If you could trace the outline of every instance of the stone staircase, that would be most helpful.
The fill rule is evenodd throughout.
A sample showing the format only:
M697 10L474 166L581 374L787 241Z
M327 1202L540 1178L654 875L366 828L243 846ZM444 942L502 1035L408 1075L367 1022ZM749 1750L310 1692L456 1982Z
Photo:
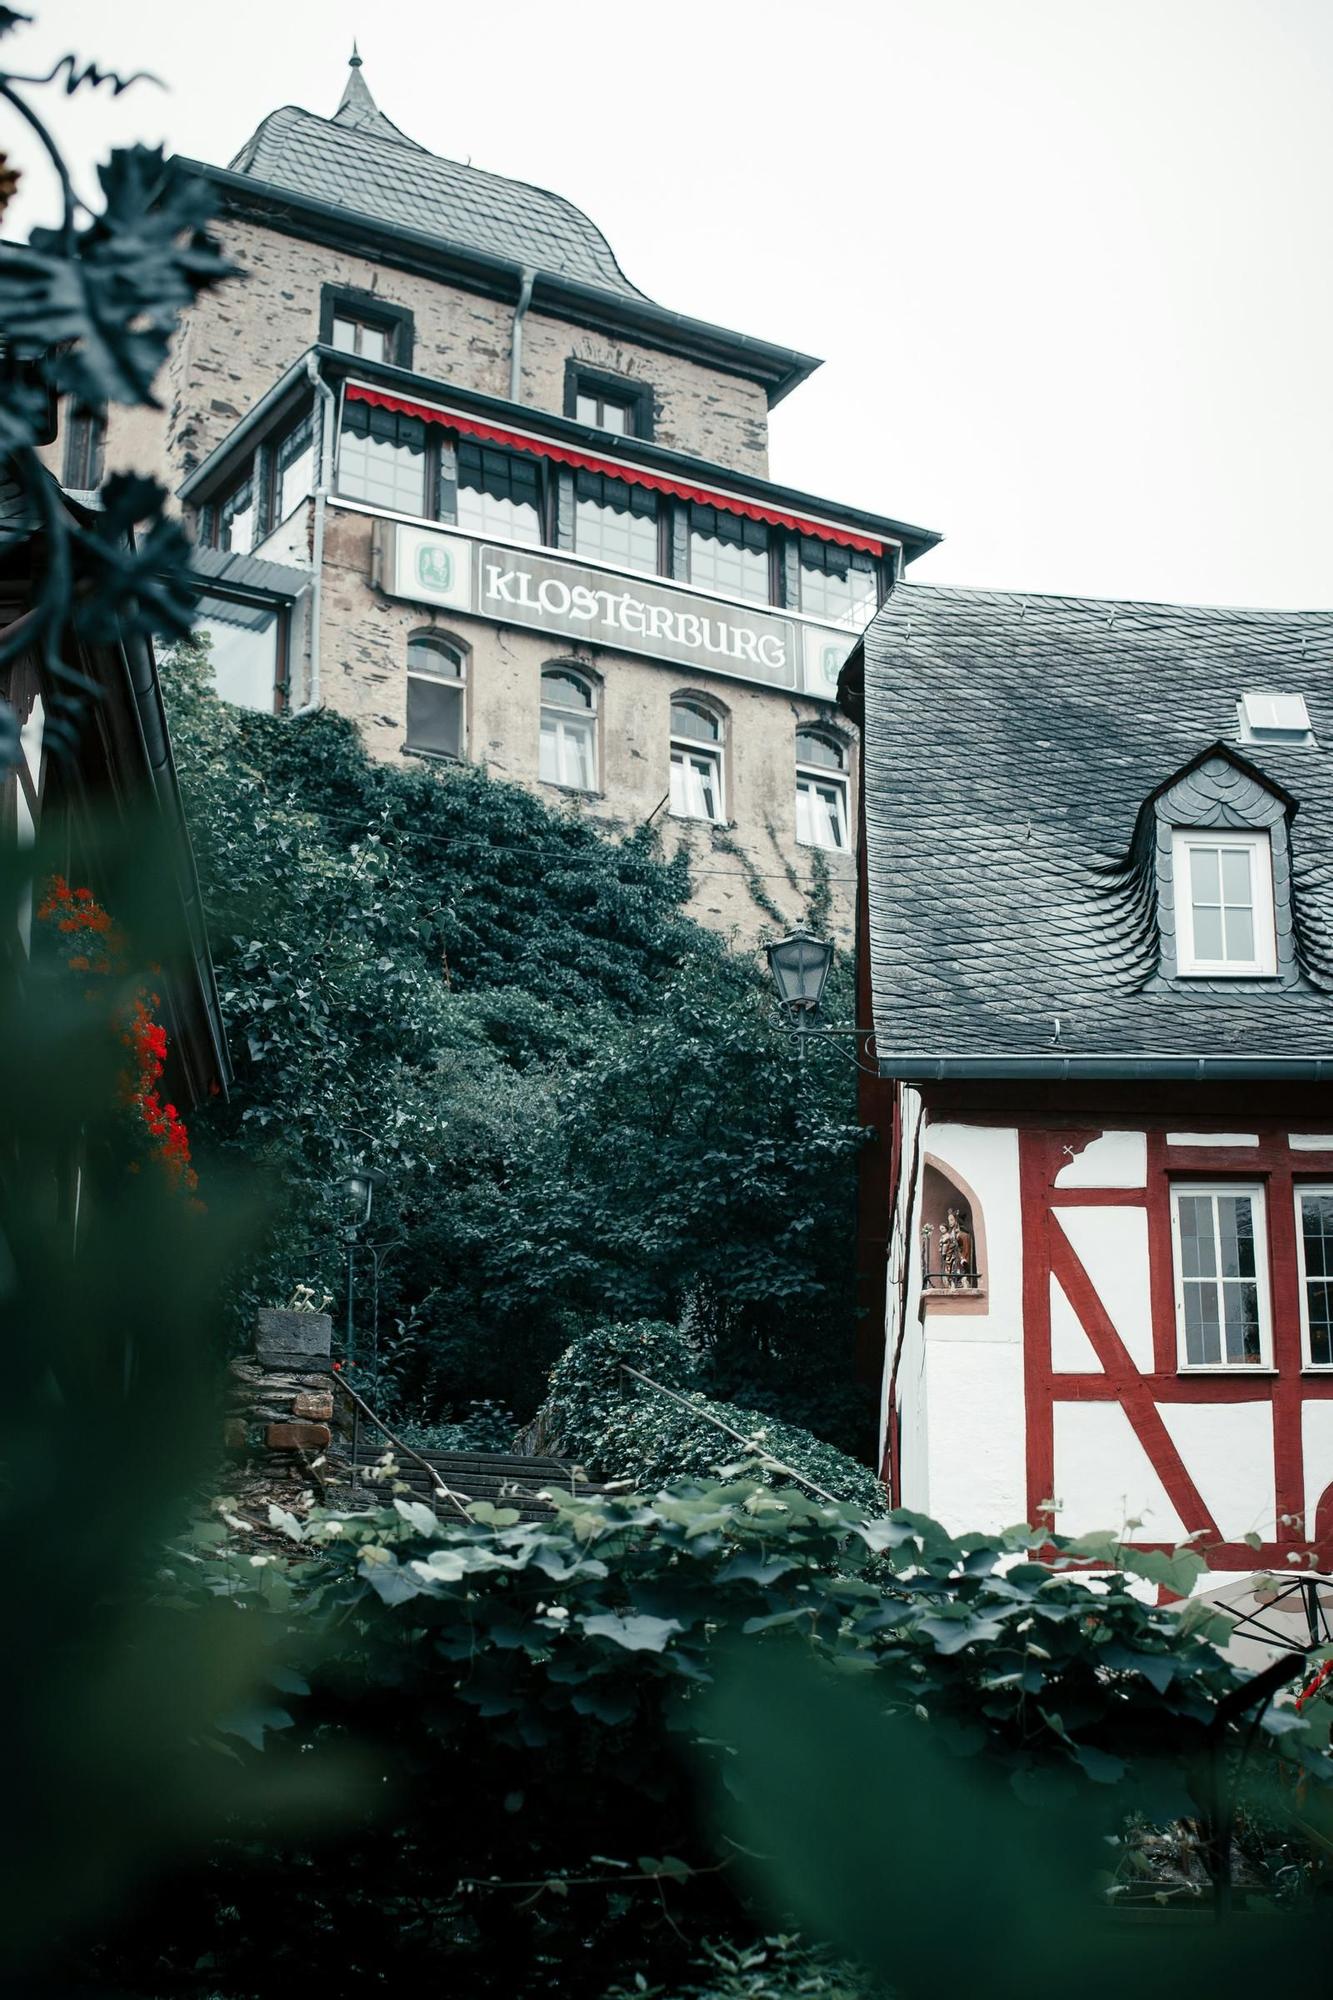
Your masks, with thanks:
M411 1488L413 1498L426 1501L446 1520L455 1511L428 1475L426 1464L432 1467L448 1488L466 1502L485 1501L499 1507L515 1508L524 1520L540 1519L551 1512L550 1502L539 1497L545 1491L556 1491L580 1498L596 1496L608 1490L587 1480L576 1466L552 1457L493 1452L449 1452L423 1451L418 1459L394 1450L395 1479ZM349 1462L348 1469L355 1496L380 1503L395 1496L387 1483L365 1477L380 1463L388 1444L367 1425L362 1429L354 1462Z

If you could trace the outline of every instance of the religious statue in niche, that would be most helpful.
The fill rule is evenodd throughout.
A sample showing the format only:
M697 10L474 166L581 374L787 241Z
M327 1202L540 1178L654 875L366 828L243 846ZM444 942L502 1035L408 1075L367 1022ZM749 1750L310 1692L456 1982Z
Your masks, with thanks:
M974 1288L977 1282L974 1237L970 1227L970 1213L964 1205L950 1205L939 1228L937 1267L932 1268L931 1252L933 1229L929 1222L923 1225L923 1263L927 1286L938 1285L951 1289Z

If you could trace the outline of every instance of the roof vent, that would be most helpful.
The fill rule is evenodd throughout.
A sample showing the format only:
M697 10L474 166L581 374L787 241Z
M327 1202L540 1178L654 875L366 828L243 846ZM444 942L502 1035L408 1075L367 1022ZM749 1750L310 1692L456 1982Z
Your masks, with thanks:
M1257 744L1307 744L1313 742L1313 730L1303 695L1268 691L1246 691L1237 704L1240 740Z

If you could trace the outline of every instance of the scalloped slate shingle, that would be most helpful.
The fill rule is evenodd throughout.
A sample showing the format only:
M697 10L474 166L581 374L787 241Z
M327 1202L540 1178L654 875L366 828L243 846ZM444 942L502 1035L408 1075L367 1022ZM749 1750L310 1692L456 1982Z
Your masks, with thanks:
M335 120L325 119L290 105L268 115L232 163L232 170L270 185L328 203L380 223L434 234L443 242L494 255L625 298L641 300L647 297L625 278L604 236L574 205L547 191L435 156L398 131L365 94L345 100Z
M900 584L865 635L864 760L874 1017L881 1063L912 1056L1333 1056L1333 756L1333 612L1267 612L1018 595ZM1131 853L1139 811L1154 792L1219 739L1296 798L1290 854L1303 957L1299 984L1176 985L1144 968L1142 896L1135 908ZM1304 694L1317 740L1311 747L1237 744L1236 701L1247 688Z

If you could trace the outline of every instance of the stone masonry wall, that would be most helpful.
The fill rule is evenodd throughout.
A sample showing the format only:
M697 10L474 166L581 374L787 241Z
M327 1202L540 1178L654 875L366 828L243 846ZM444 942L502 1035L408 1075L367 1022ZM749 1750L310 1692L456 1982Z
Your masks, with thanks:
M434 628L468 649L468 755L496 777L521 783L553 804L590 817L609 832L628 831L652 817L668 853L687 845L694 857L692 915L743 942L757 942L806 916L821 857L828 868L831 933L846 941L854 923L854 857L797 845L795 822L794 731L801 722L816 721L848 733L827 704L714 674L568 642L482 619L400 603L370 584L373 520L333 506L327 515L322 622L322 701L355 721L371 754L388 762L404 762L407 639L410 633ZM599 682L600 791L590 798L539 780L540 672L553 659L577 661ZM725 787L726 828L671 818L667 809L671 699L686 690L706 696L726 715Z
M112 412L108 440L108 470L132 464L163 479L171 490L213 449L295 360L319 337L320 287L331 283L373 292L414 314L414 370L477 392L507 399L513 306L336 249L308 243L248 221L224 219L214 229L243 275L202 296L187 315L157 389L161 412ZM539 409L563 414L565 361L569 356L652 385L657 443L761 476L767 473L767 405L759 385L641 345L611 339L533 311L525 321L521 399ZM48 454L55 468L61 446Z

